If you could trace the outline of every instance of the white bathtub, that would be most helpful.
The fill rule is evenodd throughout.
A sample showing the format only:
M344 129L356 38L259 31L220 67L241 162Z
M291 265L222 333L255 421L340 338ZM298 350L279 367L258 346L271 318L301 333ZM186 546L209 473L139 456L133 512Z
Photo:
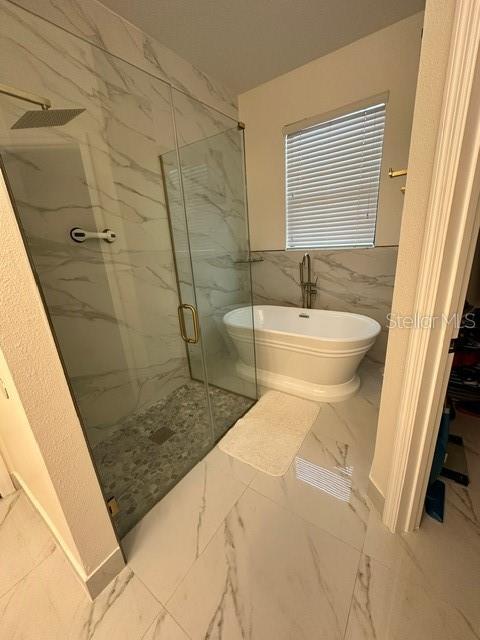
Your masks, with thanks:
M351 396L359 389L360 381L356 372L361 360L373 345L381 328L378 322L366 316L345 312L262 305L254 305L253 310L255 334L257 377L259 385L317 401L341 401ZM243 307L227 313L223 320L238 354L237 369L240 376L250 380L254 379L255 371L251 360L252 348L252 307Z

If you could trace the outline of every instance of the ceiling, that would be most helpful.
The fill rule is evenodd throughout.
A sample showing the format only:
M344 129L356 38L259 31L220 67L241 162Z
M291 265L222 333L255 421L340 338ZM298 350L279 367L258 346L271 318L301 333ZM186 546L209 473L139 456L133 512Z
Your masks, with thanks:
M170 48L237 94L247 90L417 12L424 8L425 0L134 0L102 0L104 4Z

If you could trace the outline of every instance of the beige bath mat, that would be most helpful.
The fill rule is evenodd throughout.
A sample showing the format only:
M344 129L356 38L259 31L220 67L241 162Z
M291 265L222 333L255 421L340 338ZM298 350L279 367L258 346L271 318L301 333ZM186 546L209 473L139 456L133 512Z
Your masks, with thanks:
M308 431L317 417L319 407L316 403L285 394L277 391L268 391L246 415L238 421L219 443L220 450L270 475L280 476L285 474L299 449Z

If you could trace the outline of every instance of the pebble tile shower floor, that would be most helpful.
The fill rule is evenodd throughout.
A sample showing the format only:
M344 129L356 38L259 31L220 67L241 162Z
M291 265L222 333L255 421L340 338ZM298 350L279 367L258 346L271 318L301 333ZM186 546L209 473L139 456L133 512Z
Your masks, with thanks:
M132 415L121 424L110 437L97 444L93 449L93 455L102 478L104 490L118 501L120 510L114 519L120 539L210 450L213 444L205 397L205 388L202 382L190 381L145 411ZM211 402L214 413L214 441L218 440L253 404L253 400L216 387L210 387Z

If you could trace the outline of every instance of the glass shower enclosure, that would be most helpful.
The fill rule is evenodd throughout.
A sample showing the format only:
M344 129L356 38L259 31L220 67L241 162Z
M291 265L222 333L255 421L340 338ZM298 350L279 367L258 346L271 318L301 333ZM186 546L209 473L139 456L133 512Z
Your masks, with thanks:
M45 58L21 69L15 65L21 58L15 38L0 38L0 82L36 94L48 96L54 107L82 110L60 127L35 117L11 129L21 116L35 107L13 96L0 95L0 148L1 164L26 246L104 494L120 538L206 454L239 417L251 407L257 396L255 383L241 378L236 370L236 356L223 324L223 316L232 309L252 305L244 168L243 131L235 121L135 67L44 22ZM255 367L253 324L251 331L251 362ZM57 55L67 45L69 56Z

